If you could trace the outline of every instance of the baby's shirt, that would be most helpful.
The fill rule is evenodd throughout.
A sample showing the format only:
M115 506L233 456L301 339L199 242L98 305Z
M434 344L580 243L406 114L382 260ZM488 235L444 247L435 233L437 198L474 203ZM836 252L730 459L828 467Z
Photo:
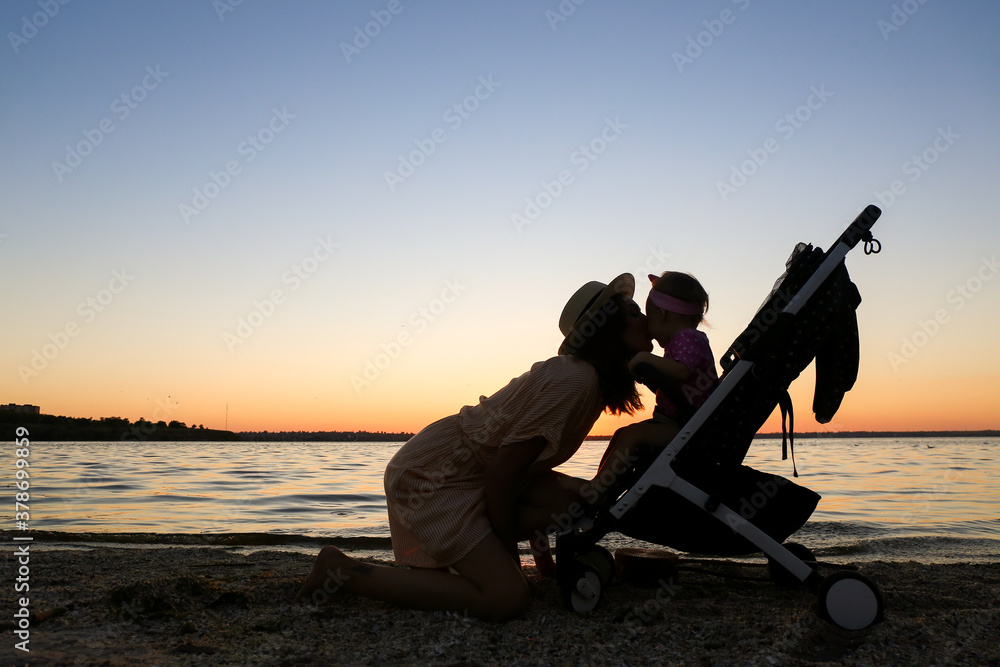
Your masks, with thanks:
M692 371L692 375L677 387L691 404L694 409L700 407L719 383L714 357L706 333L696 329L684 329L676 334L664 349L663 358L678 361ZM658 390L656 396L656 409L669 417L677 417L680 411L663 390Z

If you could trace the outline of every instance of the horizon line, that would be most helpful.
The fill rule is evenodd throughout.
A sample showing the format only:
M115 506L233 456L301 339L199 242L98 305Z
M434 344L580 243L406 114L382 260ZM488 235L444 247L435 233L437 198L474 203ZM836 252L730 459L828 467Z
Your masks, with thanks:
M975 437L979 436L990 437L1000 436L1000 429L940 429L930 430L856 430L834 431L811 431L795 432L792 436L800 438L846 437L951 437L960 436ZM235 435L248 434L313 434L330 433L353 434L363 433L387 435L407 435L411 437L420 431L391 431L366 429L354 430L329 429L308 431L302 430L287 430L273 431L269 429L233 431L226 429L202 428L206 430L230 433ZM113 420L123 420L132 423L128 418L118 417L73 417L40 413L28 414L12 409L0 409L0 415L9 416L52 417L64 419L87 419L92 421ZM754 438L781 438L790 435L779 432L755 433ZM614 434L588 435L583 440L604 440L612 438ZM186 429L198 430L195 425L183 424ZM141 417L138 422L148 421Z

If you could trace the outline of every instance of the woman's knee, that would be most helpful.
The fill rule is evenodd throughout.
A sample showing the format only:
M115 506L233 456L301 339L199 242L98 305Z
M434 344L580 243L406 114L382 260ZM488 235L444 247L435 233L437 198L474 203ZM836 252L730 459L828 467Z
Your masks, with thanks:
M497 622L508 620L522 613L527 607L530 597L529 587L523 577L519 577L519 581L513 582L509 585L497 588L484 596L482 607L476 615L485 620Z
M452 566L461 576L467 579L475 589L467 600L468 612L472 615L485 620L498 621L509 619L522 612L526 607L530 598L529 587L520 569L500 540L492 532L466 556Z

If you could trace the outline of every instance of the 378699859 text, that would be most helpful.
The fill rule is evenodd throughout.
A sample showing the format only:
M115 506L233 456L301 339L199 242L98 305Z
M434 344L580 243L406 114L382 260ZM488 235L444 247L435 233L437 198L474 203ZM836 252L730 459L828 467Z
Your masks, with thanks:
M26 594L30 591L30 563L29 542L33 539L29 536L16 536L12 538L16 545L14 553L17 569L13 588L15 592L24 595L16 600L16 610L13 616L15 623L14 635L22 641L14 643L14 648L26 652L30 652L28 646L30 639L30 620L29 599ZM30 518L29 510L30 490L29 460L30 450L29 431L23 427L16 427L14 471L15 483L14 499L16 528L20 531L27 531Z

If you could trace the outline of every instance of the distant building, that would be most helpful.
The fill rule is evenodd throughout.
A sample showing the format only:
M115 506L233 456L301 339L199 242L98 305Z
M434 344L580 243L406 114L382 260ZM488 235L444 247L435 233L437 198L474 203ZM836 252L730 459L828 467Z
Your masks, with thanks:
M0 410L8 411L16 413L27 414L40 414L40 407L33 405L19 405L11 403L9 404L0 405Z

